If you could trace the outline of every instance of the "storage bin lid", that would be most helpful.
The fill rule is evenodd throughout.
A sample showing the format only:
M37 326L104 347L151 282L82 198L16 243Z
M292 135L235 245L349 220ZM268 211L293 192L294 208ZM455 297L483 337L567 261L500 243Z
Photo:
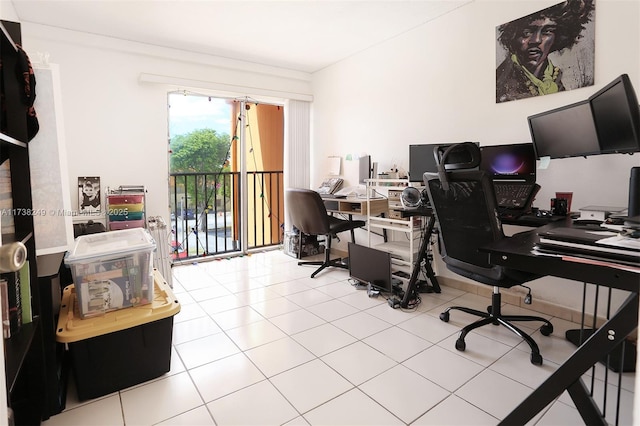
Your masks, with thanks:
M106 257L121 256L146 251L151 251L155 250L156 244L149 232L143 228L135 228L85 235L77 237L72 248L65 256L65 264L83 263L95 259L101 259Z
M158 271L154 268L154 299L151 304L139 305L105 313L104 315L82 319L76 306L77 301L74 285L66 286L63 292L56 335L56 341L63 343L70 343L128 329L173 316L180 312L180 305L168 284Z

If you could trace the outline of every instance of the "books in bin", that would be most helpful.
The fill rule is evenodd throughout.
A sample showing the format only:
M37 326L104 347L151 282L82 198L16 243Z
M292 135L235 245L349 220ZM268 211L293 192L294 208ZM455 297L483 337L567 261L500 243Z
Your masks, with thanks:
M106 312L119 309L146 303L146 300L141 300L141 294L146 294L146 290L141 282L140 268L137 266L126 266L122 268L91 274L83 277L83 281L76 292L80 292L78 303L81 303L81 311L83 315L88 317L102 314Z
M539 248L561 254L595 256L611 260L616 260L635 265L640 263L640 240L622 237L616 233L607 231L592 231L576 228L562 227L558 227L539 234L540 238L538 246Z

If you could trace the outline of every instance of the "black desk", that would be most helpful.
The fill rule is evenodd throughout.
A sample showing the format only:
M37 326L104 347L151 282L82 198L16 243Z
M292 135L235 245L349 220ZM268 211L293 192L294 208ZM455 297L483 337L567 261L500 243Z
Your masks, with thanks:
M638 322L638 311L640 280L639 274L610 267L565 261L560 258L534 255L531 251L538 238L538 233L555 226L567 226L567 222L556 222L534 230L516 235L483 248L489 255L491 263L507 266L511 268L574 280L629 291L630 295L614 315L589 338L544 382L499 424L504 425L525 424L567 389L586 425L607 424L594 400L589 396L589 392L581 378L586 371L602 359L636 329Z

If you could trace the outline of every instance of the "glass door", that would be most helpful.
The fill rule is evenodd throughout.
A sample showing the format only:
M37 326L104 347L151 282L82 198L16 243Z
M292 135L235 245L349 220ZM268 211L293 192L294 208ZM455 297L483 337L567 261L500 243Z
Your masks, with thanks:
M283 106L262 104L244 99L224 99L182 92L169 94L169 181L172 239L170 243L174 259L184 259L235 252L245 252L252 249L281 244L283 200L282 178L283 152Z

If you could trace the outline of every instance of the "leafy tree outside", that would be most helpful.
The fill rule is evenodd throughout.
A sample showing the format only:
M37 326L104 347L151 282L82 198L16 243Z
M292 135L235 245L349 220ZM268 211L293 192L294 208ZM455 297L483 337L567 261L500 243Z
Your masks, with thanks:
M216 191L216 195L221 199L223 192L230 195L230 179L225 179L219 173L229 172L229 151L231 143L230 135L224 133L220 134L215 130L206 128L195 130L189 133L175 136L171 139L170 146L171 153L170 158L170 173L206 173L217 174L213 177L209 176L206 181L206 189L204 176L193 176L183 177L176 177L176 185L183 190L190 202L184 207L188 209L195 207L199 212L210 206L211 200L215 198L213 191ZM198 196L198 206L193 206L190 201L195 200L196 188Z

